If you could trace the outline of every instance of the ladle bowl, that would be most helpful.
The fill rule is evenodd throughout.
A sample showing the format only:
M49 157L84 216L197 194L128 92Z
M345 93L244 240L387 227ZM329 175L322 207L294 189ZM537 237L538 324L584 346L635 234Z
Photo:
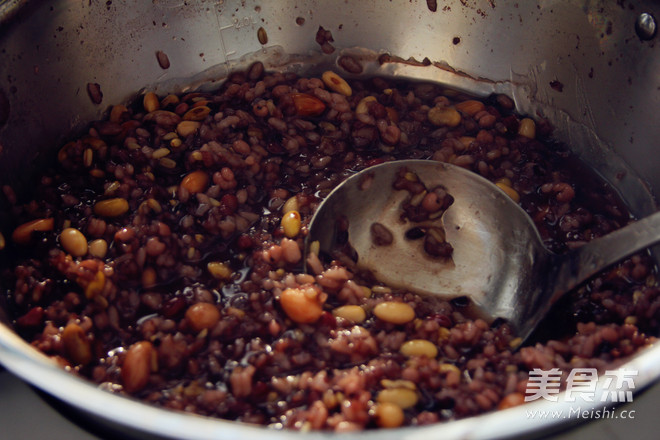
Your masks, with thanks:
M470 298L482 316L491 320L500 318L506 320L514 329L522 342L527 339L555 302L566 293L598 272L626 257L660 241L660 213L654 214L561 255L555 254L546 248L532 220L523 209L501 189L483 177L455 165L427 160L401 160L373 166L353 175L333 190L320 205L310 223L305 249L308 253L312 243L318 240L320 252L331 255L346 244L355 251L357 268L370 272L382 284L424 294L439 295L449 298L465 296ZM410 197L409 191L393 189L393 184L402 167L415 174L427 188L443 187L455 200L436 221L445 231L446 240L453 248L452 258L439 258L428 255L423 248L423 240L406 239L406 233L415 225L406 219L402 219L400 206ZM369 226L380 222L393 236L391 244L384 246L374 242ZM347 231L338 226L338 222L347 226Z

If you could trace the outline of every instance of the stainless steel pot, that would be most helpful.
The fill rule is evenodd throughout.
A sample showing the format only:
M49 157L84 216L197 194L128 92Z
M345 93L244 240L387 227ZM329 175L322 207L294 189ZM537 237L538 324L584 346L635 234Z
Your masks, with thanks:
M660 157L654 155L660 132L654 117L660 106L660 55L653 17L660 17L660 5L654 1L622 2L571 0L508 2L493 0L458 0L436 1L292 1L174 0L91 2L58 1L48 2L0 1L0 182L21 186L49 150L90 119L97 118L112 104L127 101L139 90L178 91L192 84L211 88L231 70L258 58L274 69L301 69L303 60L315 60L304 67L335 63L339 54L350 53L372 61L383 52L430 66L407 63L368 64L367 72L430 79L483 96L495 92L512 95L521 112L543 115L556 125L556 136L567 143L620 191L633 213L642 216L656 210L653 194L660 186ZM170 412L110 394L61 370L15 335L8 325L0 324L0 362L8 369L47 392L102 421L115 423L146 433L175 438L285 438L292 433ZM538 432L563 421L555 419L538 420L525 417L525 409L562 409L560 403L542 402L441 425L401 429L393 433L371 432L336 436L344 438L375 438L384 436L481 438ZM654 345L626 362L625 368L638 370L635 386L640 389L660 378L660 347ZM324 56L314 38L319 25L333 32L335 52ZM88 82L99 84L104 97L95 105L86 91ZM158 50L167 55L170 65L166 70L157 59ZM324 433L306 433L305 438L328 438L336 435Z

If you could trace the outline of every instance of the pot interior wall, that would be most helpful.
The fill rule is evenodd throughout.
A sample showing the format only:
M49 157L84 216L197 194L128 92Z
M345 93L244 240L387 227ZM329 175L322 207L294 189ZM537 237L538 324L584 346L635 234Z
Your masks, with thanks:
M297 66L291 55L315 55L324 62L333 62L340 54L365 48L376 54L387 53L416 61L430 60L435 66L410 72L394 69L390 73L425 77L479 93L500 92L513 96L520 111L545 116L555 124L557 137L566 142L620 190L635 215L644 215L656 209L645 187L658 187L657 161L648 157L660 135L660 125L653 123L653 109L660 105L660 58L653 39L644 40L635 33L635 22L642 12L658 16L658 3L551 1L509 3L487 0L434 2L416 1L315 2L205 1L186 3L176 0L146 2L56 2L49 4L14 2L15 8L5 13L0 54L0 172L5 182L22 181L37 162L42 161L64 136L102 114L112 104L128 101L139 90L148 88L162 93L183 88L192 80L217 82L248 57L265 57L272 66ZM319 25L333 32L335 53L318 57L320 46L314 41ZM92 102L87 92L87 84L99 84L103 97L99 105ZM159 64L156 52L167 54L170 65L166 70Z
M86 122L100 117L113 104L130 101L141 90L149 89L161 94L196 85L213 88L232 70L258 58L274 69L301 69L303 60L313 59L315 68L336 64L338 56L349 53L370 61L368 70L373 73L428 79L477 94L504 93L513 97L520 111L547 118L555 125L557 138L566 143L619 190L633 213L640 217L656 210L653 188L660 188L659 156L652 154L660 138L660 124L654 123L655 112L660 106L660 56L656 38L640 39L634 24L643 12L660 18L660 4L651 1L639 2L570 0L511 2L488 0L449 0L442 2L419 0L311 1L155 0L148 2L113 1L109 2L3 2L0 6L0 183L19 187L48 160L71 132L82 129ZM335 53L322 54L314 36L321 25L333 33ZM97 392L91 385L74 383L73 377L40 380L80 387L80 394ZM384 52L414 62L379 64L373 61ZM103 95L101 103L93 103L87 91L88 84L98 84ZM644 365L638 368L654 379L660 372ZM166 68L156 55L166 53L170 66ZM0 194L0 223L4 214L5 198ZM167 415L168 419L178 423L180 415ZM41 374L37 371L32 378L38 386ZM3 319L3 305L0 297L0 323ZM107 408L92 408L98 415Z

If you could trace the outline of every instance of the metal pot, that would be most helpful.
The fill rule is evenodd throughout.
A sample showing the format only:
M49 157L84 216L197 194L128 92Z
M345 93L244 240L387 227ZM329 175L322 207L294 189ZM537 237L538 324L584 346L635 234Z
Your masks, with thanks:
M283 1L271 2L220 0L209 1L155 0L151 2L31 2L12 0L0 3L0 182L20 186L45 158L44 154L90 120L100 117L110 104L127 101L144 87L163 93L193 86L212 87L230 71L258 58L270 68L287 70L334 63L346 52L363 58L367 72L435 80L483 96L494 92L512 95L520 112L543 115L556 126L555 134L619 190L634 215L643 216L655 211L654 189L660 188L659 160L652 151L660 136L660 125L653 120L660 103L660 64L654 17L660 17L660 4L651 1L621 2L570 0L507 2L488 0L406 1ZM113 395L60 369L13 333L6 318L0 326L0 361L9 371L104 423L114 423L142 433L181 438L285 438L291 433L166 411ZM426 427L400 429L396 435L422 439L429 436L485 438L538 431L555 425L562 420L531 420L523 415L526 409L561 409L561 404L543 401L462 421ZM625 368L637 370L636 389L643 388L660 378L660 347L653 345L626 362ZM319 25L333 32L335 53L324 56L314 38ZM100 103L91 102L86 84L98 84L103 95ZM374 61L384 52L409 61L381 64ZM344 438L378 438L384 433L374 432L340 435ZM329 438L331 433L307 433L305 438Z

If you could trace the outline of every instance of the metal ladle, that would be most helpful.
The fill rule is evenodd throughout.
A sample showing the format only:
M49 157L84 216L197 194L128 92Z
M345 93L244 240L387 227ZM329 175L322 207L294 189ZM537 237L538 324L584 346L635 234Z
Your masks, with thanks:
M566 293L599 271L634 253L660 241L660 212L652 215L561 255L549 251L543 244L535 225L525 211L499 188L479 175L453 165L428 160L403 160L376 165L353 175L333 190L320 205L311 221L305 247L306 254L313 241L319 241L320 251L330 254L346 241L346 232L337 227L338 218L348 221L348 244L357 252L357 268L370 271L377 280L389 286L425 294L440 295L450 298L468 296L486 317L504 319L509 322L522 340L526 340L555 302ZM455 248L450 259L440 259L427 255L423 248L423 240L412 240L404 237L413 225L407 220L402 220L400 206L411 194L407 191L393 189L393 183L402 166L417 175L428 189L442 185L455 200L439 219L445 231L446 241ZM375 221L383 225L392 233L393 242L386 246L375 244L369 228Z

